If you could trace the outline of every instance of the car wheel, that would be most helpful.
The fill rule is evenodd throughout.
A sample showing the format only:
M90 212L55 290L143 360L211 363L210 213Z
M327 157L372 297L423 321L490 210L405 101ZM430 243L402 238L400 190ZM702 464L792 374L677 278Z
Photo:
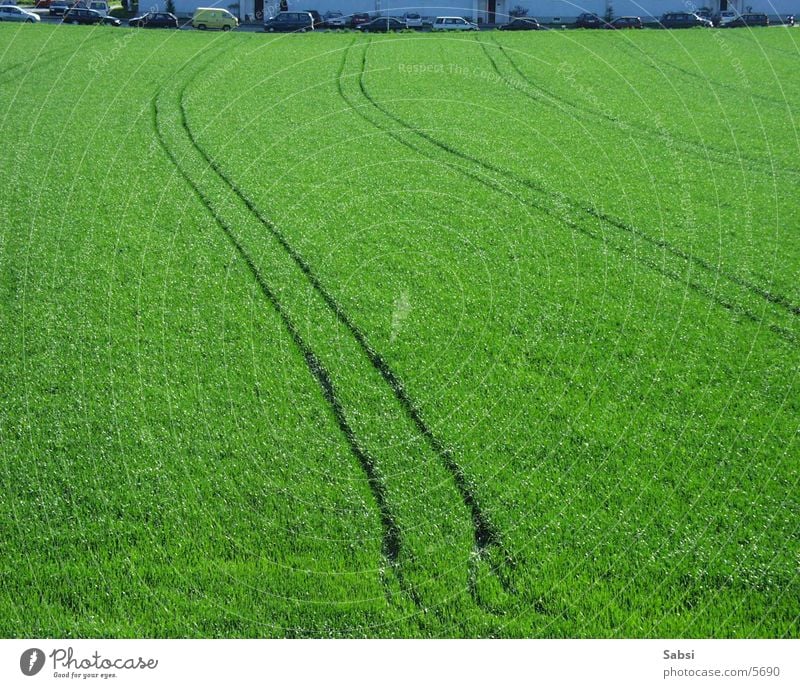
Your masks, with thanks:
M232 28L228 25L226 25L222 27L223 32L232 30L230 29Z
M207 26L203 24L199 24L197 27L197 29L202 31L206 30Z
M34 19L30 18L26 20L26 23L34 23L35 21Z
M136 23L136 27L141 29L145 27L145 23L141 21L140 21Z

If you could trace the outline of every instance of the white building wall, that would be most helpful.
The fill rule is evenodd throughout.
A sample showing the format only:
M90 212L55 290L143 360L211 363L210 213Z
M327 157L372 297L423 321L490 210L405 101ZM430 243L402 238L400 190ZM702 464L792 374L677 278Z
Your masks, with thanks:
M504 20L512 8L519 6L526 8L529 15L548 22L557 17L567 24L584 11L604 15L608 3L612 6L614 16L632 15L644 18L659 17L667 11L693 11L706 6L715 11L719 6L720 0L575 0L496 0L496 13L498 22ZM362 12L390 14L399 16L409 11L417 12L426 17L444 15L486 17L487 0L435 0L427 5L419 0L288 0L290 10L316 9L322 14L330 10L337 10L347 14ZM252 17L254 13L254 0L173 0L178 15L185 16L191 15L196 7L219 7L228 9L241 18L246 14ZM729 0L728 4L742 11L749 7L755 12L764 12L770 15L800 14L800 0ZM164 9L167 0L140 0L140 9ZM278 0L264 0L265 13L268 17L277 12Z
M519 5L529 10L528 14L547 21L559 17L568 22L581 13L588 12L604 16L608 5L612 7L614 16L638 16L644 18L657 18L668 12L695 11L705 7L717 12L721 0L578 0L571 2L564 0L506 0L509 8ZM728 8L744 11L747 6L752 6L752 11L775 15L800 14L800 0L728 0Z

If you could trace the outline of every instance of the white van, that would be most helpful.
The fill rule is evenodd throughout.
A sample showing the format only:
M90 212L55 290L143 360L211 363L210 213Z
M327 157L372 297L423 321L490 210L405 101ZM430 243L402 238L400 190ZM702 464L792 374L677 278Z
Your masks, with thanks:
M208 8L198 7L195 11L191 21L192 27L200 30L213 29L219 29L227 31L238 27L238 19L231 14L228 10L221 8Z
M104 0L90 0L88 3L88 8L95 11L99 13L104 17L109 17L110 9L109 3Z

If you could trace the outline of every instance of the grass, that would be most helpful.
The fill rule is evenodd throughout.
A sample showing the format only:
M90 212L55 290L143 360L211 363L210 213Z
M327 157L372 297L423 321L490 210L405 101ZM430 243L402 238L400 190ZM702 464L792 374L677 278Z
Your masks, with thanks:
M280 36L1 26L0 111L9 138L0 153L6 180L0 235L0 543L0 631L6 636L222 637L267 636L795 637L798 617L798 317L800 313L797 186L796 39L792 30L367 36L345 35Z

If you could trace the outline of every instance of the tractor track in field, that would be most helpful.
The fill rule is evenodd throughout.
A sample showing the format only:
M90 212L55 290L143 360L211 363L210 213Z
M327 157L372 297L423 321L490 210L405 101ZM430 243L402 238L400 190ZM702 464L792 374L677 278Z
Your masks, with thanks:
M726 31L725 38L733 37L736 40L747 43L752 46L758 46L764 53L773 52L788 56L796 60L800 57L800 45L797 45L796 50L790 50L774 46L764 45L756 40L752 39L752 33L747 32L747 34L737 31Z
M577 115L590 121L611 124L622 132L634 133L644 138L659 142L665 141L668 145L714 163L741 167L743 163L760 168L773 176L778 173L800 177L800 169L783 167L761 157L736 153L693 139L679 139L666 130L660 131L642 124L633 124L613 115L577 104L533 82L521 69L502 44L498 43L496 37L490 36L491 40L519 77L541 96L537 97L525 88L521 88L516 79L510 79L504 75L487 49L486 43L476 36L476 40L481 46L496 73L506 83L536 103L573 117ZM569 109L575 111L570 114Z
M77 49L73 47L68 49L54 48L50 50L44 51L34 56L33 61L22 61L4 67L0 72L0 77L4 77L20 67L27 68L26 75L30 72L44 68L55 62L60 58L74 56L77 54ZM109 34L104 33L95 37L91 36L87 37L83 41L78 47L84 47L86 43L96 41L103 38L107 38ZM0 86L19 81L21 76L17 75L12 77L0 79Z
M422 417L418 406L409 395L403 383L384 358L369 342L363 332L352 320L320 280L309 264L290 243L274 222L267 218L252 200L224 171L197 142L192 131L186 124L186 115L181 96L181 110L184 126L194 146L213 170L240 199L257 219L275 238L303 273L326 304L354 338L374 369L379 373L419 432L442 461L452 476L460 495L470 511L475 528L475 541L480 548L495 544L499 538L481 510L464 474L449 450L434 433Z
M398 578L401 588L418 607L421 603L413 587L405 584L398 560L402 544L400 528L389 507L385 486L380 477L376 461L360 444L349 422L329 373L317 356L304 340L297 327L258 268L253 259L238 239L234 230L215 209L213 204L205 195L181 164L176 155L170 148L159 125L159 91L152 100L152 121L159 144L173 165L220 229L246 266L262 294L280 317L295 346L301 352L307 368L318 385L326 402L334 416L337 425L367 478L370 490L378 507L383 532L381 550L383 555Z
M538 210L586 236L605 244L624 257L631 258L631 254L622 247L609 243L607 238L583 225L568 218L544 204L534 202L517 194L496 178L509 180L557 203L562 203L577 213L605 223L686 261L694 257L673 246L665 240L659 239L593 208L544 188L532 180L520 177L506 170L457 149L437 139L427 132L410 124L385 107L368 92L364 80L368 42L362 57L359 75L359 87L362 94L374 108L398 124L401 128L459 159L483 169L486 176L468 171L458 164L442 163L493 190L504 194L515 200ZM725 298L702 284L687 278L655 261L637 255L634 260L668 278L688 287L723 308L759 325L765 324L763 319L747 308ZM412 150L436 161L425 149L409 142L395 131L372 120L343 95L348 105L374 126ZM793 315L800 315L800 308L781 295L774 295L767 290L755 287L758 291L750 290L770 303L775 304ZM770 322L766 327L791 344L797 345L798 337L793 331ZM710 263L704 262L708 271L715 275L722 276ZM744 279L739 285L749 289Z
M484 607L477 590L477 565L490 548L500 548L499 537L480 507L465 474L455 460L452 453L436 435L424 420L418 406L408 393L402 381L324 285L306 260L293 246L281 230L236 183L200 144L189 124L185 103L185 93L193 81L205 69L205 64L185 82L178 95L179 107L179 123L192 147L215 174L239 199L255 219L266 229L296 266L336 318L350 333L373 368L385 382L420 436L435 453L449 473L472 518L475 546L473 552L480 556L469 559L467 588L477 605ZM424 609L425 605L414 587L406 580L400 560L403 543L402 530L391 510L386 487L380 477L376 461L359 442L357 435L350 424L331 377L318 356L303 338L290 316L264 278L247 250L237 238L234 229L215 211L212 203L203 193L169 149L161 131L156 129L160 145L246 264L261 291L281 317L294 343L304 356L307 366L322 390L325 399L334 414L338 426L363 469L380 512L384 535L382 551L403 592L417 608ZM510 580L494 561L490 566L506 592L514 589ZM507 551L500 549L505 566L514 567L514 560ZM153 100L154 126L158 126L158 96ZM391 604L392 593L382 572L385 595ZM438 609L432 610L438 618Z
M453 455L452 451L433 433L420 414L418 407L408 395L402 383L380 356L376 354L355 325L348 322L344 323L356 338L367 356L379 371L398 399L421 434L429 444L451 476L462 500L470 514L473 527L474 550L480 560L491 548L499 551L504 565L512 569L515 565L513 556L504 548L499 534L480 506L479 501L467 477ZM342 58L336 77L337 88L340 96L351 109L357 112L371 124L376 125L346 98L342 85L342 79L348 54L355 42L355 38L343 52ZM513 585L510 579L500 568L495 566L493 571L506 591L513 591ZM477 599L474 569L470 576L470 588L473 598ZM337 316L340 309L331 304L332 308L337 308ZM418 152L422 152L412 146L408 146Z
M710 84L739 96L743 95L743 90L727 83L718 81L660 58L656 61L652 55L640 48L635 49L625 41L617 41L617 46L630 55L634 56L638 61L647 67L663 74L658 65L663 65L669 68L704 84ZM790 105L784 100L774 98L747 90L744 94L748 97L785 110Z
M474 550L481 558L491 548L500 550L505 565L513 567L513 557L502 547L498 533L482 509L468 478L450 450L433 431L423 417L418 405L409 394L404 383L382 355L374 348L363 331L355 323L338 301L324 285L309 263L298 251L278 227L200 144L188 123L184 94L194 79L190 79L179 92L181 123L192 145L212 170L241 201L262 226L271 234L302 273L330 310L355 340L372 367L381 377L387 385L407 416L450 475L462 501L469 512L473 529ZM495 570L504 589L508 591L513 587L506 575ZM345 49L336 82L341 88L341 75L347 53ZM468 586L473 597L476 598L473 568ZM396 561L399 550L399 530L396 550L394 557ZM420 606L419 600L414 598L415 603Z
M775 294L764 288L736 274L714 265L700 257L686 252L678 247L665 240L652 237L632 226L622 227L620 221L605 215L602 219L620 228L635 234L649 243L665 250L677 257L691 262L702 269L713 274L717 274L771 303L780 307L793 315L800 315L800 305L795 304L786 297L780 294ZM551 94L532 82L518 67L502 46L497 43L498 47L520 77L536 89L541 90L558 100L557 96ZM484 43L478 39L495 71L500 77L505 78L486 48ZM532 99L537 100L523 89L519 91ZM575 207L579 206L574 200L570 199L570 203ZM576 105L563 101L575 108L581 109ZM603 115L595 113L605 119L614 120Z

